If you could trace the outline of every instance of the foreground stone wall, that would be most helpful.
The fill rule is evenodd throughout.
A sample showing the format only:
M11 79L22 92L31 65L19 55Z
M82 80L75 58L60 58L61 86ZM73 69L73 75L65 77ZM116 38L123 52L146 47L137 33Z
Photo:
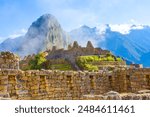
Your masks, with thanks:
M40 71L32 71L10 70L0 70L0 97L4 97L14 99L60 99L67 100L72 99L70 100L83 99L92 99L85 95L103 95L108 92L114 90L112 91L116 91L120 93L134 93L140 90L149 89L150 89L150 69L129 69L127 70L117 70L113 72L109 73L103 72L83 72L65 71L67 72L59 71L50 71L46 70Z

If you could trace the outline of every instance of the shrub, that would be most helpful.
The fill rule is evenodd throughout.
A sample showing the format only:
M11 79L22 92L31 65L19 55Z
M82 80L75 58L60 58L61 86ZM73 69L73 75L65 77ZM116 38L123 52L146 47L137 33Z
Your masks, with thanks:
M98 71L99 70L97 66L90 64L85 64L85 70L92 71Z
M119 57L115 59L118 61L123 61L122 58Z
M35 58L29 61L29 68L32 69L41 69L42 67L42 62L43 64L46 60L45 55L45 53L40 53L36 55Z
M107 61L115 61L115 58L111 56L108 56L107 59Z

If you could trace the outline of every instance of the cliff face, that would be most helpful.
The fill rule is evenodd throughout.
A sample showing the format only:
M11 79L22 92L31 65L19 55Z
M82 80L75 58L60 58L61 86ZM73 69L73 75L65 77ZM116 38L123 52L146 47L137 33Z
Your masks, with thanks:
M45 14L39 18L34 22L32 24L29 28L28 31L25 36L19 38L13 39L9 39L5 41L1 44L0 45L0 49L1 51L5 51L5 50L13 52L18 54L21 56L23 56L31 54L36 53L47 50L52 49L53 46L56 46L56 49L58 49L62 48L67 49L68 46L70 42L70 39L66 32L63 31L60 25L55 17L49 14Z

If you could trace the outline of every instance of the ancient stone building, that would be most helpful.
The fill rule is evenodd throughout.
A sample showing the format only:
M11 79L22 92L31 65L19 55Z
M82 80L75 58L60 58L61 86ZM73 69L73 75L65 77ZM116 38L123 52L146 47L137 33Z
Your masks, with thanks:
M89 40L86 47L83 47L79 46L77 42L76 41L74 42L72 47L68 47L71 49L66 50L62 49L56 50L54 46L52 50L53 51L49 51L49 56L48 54L47 58L70 58L71 56L71 59L78 57L77 56L92 55L105 55L110 53L111 52L107 50L103 50L100 48L94 48L91 42Z
M10 52L0 52L0 69L19 69L19 57L16 55Z
M47 56L47 58L46 56L47 60L55 60L56 63L57 61L57 59L62 59L67 61L65 62L67 62L71 65L74 70L80 70L80 69L76 63L76 57L80 56L91 55L103 55L110 54L110 51L106 50L102 50L101 48L94 48L91 42L89 40L86 47L83 47L79 46L77 42L75 41L72 46L70 45L69 44L68 50L61 49L57 49L55 48L57 47L53 46L52 50L48 50L44 52L49 54ZM30 60L34 59L35 55L30 55L24 58L24 59L20 61L20 67L22 70L26 70L27 67L28 69L28 64Z
M79 70L79 68L76 64L76 60L75 62L76 57L80 56L91 55L105 55L110 53L111 52L107 50L103 50L100 48L94 48L91 42L89 40L86 47L83 47L79 46L77 42L76 41L74 42L72 47L68 47L70 48L67 50L62 49L56 50L54 46L51 52L50 50L48 53L47 59L53 59L62 58L68 60L76 70Z

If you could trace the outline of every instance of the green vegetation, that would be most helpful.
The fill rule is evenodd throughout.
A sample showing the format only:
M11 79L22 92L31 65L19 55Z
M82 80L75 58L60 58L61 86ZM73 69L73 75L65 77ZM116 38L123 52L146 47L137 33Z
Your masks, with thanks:
M114 56L111 55L107 56L100 56L96 55L92 55L90 56L81 56L77 57L77 61L78 60L83 63L92 62L105 61L122 61L122 59L118 57L118 58Z
M72 67L70 63L69 65L69 62L67 60L63 59L50 59L52 60L48 60L42 64L42 68L46 69L57 70L65 71L68 70L72 70Z
M40 53L38 54L33 58L35 59L31 59L28 64L28 66L26 66L25 65L24 70L29 70L38 69L41 70L39 69L44 69L59 70L64 71L68 70L72 70L72 67L67 60L63 59L56 59L46 60L46 54L44 53Z
M117 61L123 61L122 58L118 58L120 57L116 58Z
M88 63L90 62L99 61L99 57L97 56L79 56L81 57L77 57L76 61L79 67L80 67L85 70L92 71L98 71L98 67L94 65Z
M24 67L26 70L37 69L43 69L60 70L64 71L69 70L73 70L72 66L66 59L60 58L56 59L52 59L46 60L46 53L41 53L37 54L34 58L34 59L32 58L29 62L28 66ZM79 67L84 70L93 71L98 71L99 69L99 65L98 65L99 63L97 62L105 61L112 62L117 61L121 61L119 62L124 61L121 58L117 57L113 56L115 55L108 54L106 55L95 55L83 56L79 56L76 58L76 62Z
M49 66L50 69L55 70L62 70L60 71L72 70L72 69L71 65L67 64L53 64Z
M108 55L103 56L105 55L101 56L96 55L86 56L81 56L77 57L76 62L79 66L80 67L85 70L92 71L98 71L98 66L92 64L93 62L106 61L110 61L108 62L115 61L122 61L122 59L118 57L116 57L110 54L106 54Z
M88 64L84 64L83 66L85 70L92 71L98 71L99 70L97 66L96 65Z
M40 53L36 55L35 58L29 61L29 69L41 69L42 67L42 62L43 64L46 60L45 55L45 53Z

